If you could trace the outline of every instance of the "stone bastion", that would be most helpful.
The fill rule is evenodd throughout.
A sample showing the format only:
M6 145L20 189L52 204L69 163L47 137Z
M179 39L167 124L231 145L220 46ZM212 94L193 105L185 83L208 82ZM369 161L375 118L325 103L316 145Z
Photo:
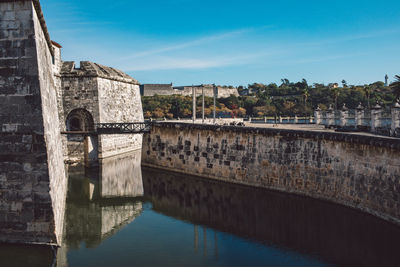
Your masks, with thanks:
M151 132L143 137L142 165L171 170L182 173L235 183L292 193L329 201L363 211L400 225L400 139L368 135L302 130L206 125L164 122L154 124Z

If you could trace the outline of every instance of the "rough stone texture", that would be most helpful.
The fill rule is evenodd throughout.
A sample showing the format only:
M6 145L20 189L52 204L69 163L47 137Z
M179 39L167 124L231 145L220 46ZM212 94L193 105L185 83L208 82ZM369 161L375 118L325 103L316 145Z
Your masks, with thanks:
M144 122L143 113L139 90L138 82L134 79L123 73L115 69L90 62L82 62L79 69L75 68L74 62L64 62L61 70L62 90L63 116L68 124L69 115L73 112L81 109L87 111L91 116L94 124L101 123ZM127 134L125 135L103 135L98 137L98 158L103 158L141 149L142 135L138 134ZM74 151L69 149L68 159L76 158ZM76 140L69 137L69 142L75 142Z
M64 167L57 107L56 84L53 74L52 58L54 54L48 35L38 1L4 1L0 2L0 159L0 241L30 243L37 243L56 244L60 242L62 232L66 189L66 179Z
M400 223L400 139L329 132L330 133L260 128L180 124L176 123L158 123L153 125L152 133L144 135L142 164L210 178L304 195L320 199L324 199L359 209L396 223Z
M192 89L192 86L188 86L173 87L172 84L144 84L140 85L140 89L141 95L145 96L164 95L175 95L173 94L180 95L189 96L193 94ZM237 88L230 88L217 86L217 98L225 98L231 96L229 95L239 96ZM214 95L213 89L213 85L206 84L198 85L193 86L196 91L196 95L198 96L202 95L203 88L205 96L209 97L213 97Z
M140 85L140 92L142 96L146 96L163 95L171 95L174 93L174 89L173 88L172 83L170 84L144 84Z
M104 123L111 123L116 122L120 123L127 122L143 122L144 120L139 88L138 84L126 83L102 78L98 78L99 108L100 111L99 122ZM99 158L104 158L141 149L142 141L142 134L127 134L121 135L116 134L112 135L99 135Z

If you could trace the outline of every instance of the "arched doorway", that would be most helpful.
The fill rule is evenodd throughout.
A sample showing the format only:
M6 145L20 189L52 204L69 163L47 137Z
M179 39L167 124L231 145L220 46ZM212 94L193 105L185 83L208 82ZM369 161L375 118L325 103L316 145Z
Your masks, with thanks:
M83 131L87 132L95 130L94 129L94 123L92 115L87 110L83 109L73 109L68 115L66 121L66 130L69 131Z
M94 130L94 121L92 116L88 110L82 109L73 109L68 115L66 119L66 130L70 133L67 137L67 144L68 156L71 162L83 162L86 167L90 167L91 163L97 162L98 156L98 138Z

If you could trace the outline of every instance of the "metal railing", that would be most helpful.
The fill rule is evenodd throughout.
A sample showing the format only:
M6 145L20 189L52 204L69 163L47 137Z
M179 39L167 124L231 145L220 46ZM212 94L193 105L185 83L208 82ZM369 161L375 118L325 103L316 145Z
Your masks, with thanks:
M95 124L97 134L124 134L141 133L145 133L150 132L151 128L151 123L147 122L137 122L133 123L99 123Z

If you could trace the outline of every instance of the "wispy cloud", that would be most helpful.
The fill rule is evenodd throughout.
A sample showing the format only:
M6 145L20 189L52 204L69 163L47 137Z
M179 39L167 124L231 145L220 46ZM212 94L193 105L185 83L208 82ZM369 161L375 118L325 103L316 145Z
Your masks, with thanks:
M356 53L347 54L333 55L322 56L314 57L316 56L310 57L304 57L293 59L285 60L281 60L277 62L271 62L272 64L276 66L281 65L279 66L297 65L302 66L300 65L308 64L325 62L327 63L333 61L344 59L351 59L353 58L366 56L369 54L367 53L360 52Z
M201 58L192 58L172 57L158 56L149 60L145 60L141 62L136 62L139 64L129 65L131 64L122 65L123 69L130 72L135 71L147 71L160 70L183 69L201 69L221 67L234 65L238 66L251 63L260 59L261 58L265 58L271 55L275 55L281 51L269 51L271 52L247 53L240 54L234 56L230 54L216 57L214 56L205 56Z
M357 33L350 35L338 36L335 38L322 39L314 42L297 43L299 44L296 45L301 46L317 46L335 44L353 41L356 41L366 39L371 39L400 33L400 29L383 29L385 30L376 31L361 33Z
M241 47L241 45L246 38L251 32L260 31L272 26L263 26L261 27L247 28L234 30L221 33L204 36L182 42L176 41L168 45L158 47L153 49L143 50L127 56L117 57L112 60L112 64L118 66L125 71L148 71L159 70L182 69L202 69L245 64L252 62L260 58L273 54L281 53L282 51L263 49L259 51L253 51L250 49Z
M127 56L127 58L131 59L150 56L151 55L161 54L167 52L179 50L202 45L208 44L214 42L231 38L240 36L241 35L256 30L255 28L249 28L245 29L241 29L233 31L217 34L206 36L199 37L198 39L190 40L185 42L173 44L153 49L143 51ZM270 26L264 26L260 28L264 29Z

